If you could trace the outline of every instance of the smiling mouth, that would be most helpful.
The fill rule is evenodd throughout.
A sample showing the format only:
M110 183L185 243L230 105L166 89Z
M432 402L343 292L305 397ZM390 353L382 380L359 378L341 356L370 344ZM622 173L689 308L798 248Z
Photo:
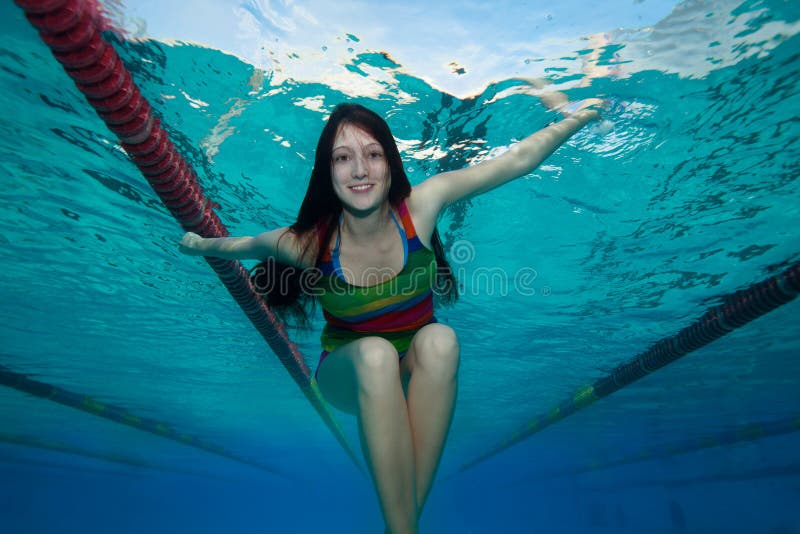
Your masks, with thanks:
M348 188L357 193L361 193L366 192L372 189L373 185L374 184L363 184L365 185L361 185L351 186Z

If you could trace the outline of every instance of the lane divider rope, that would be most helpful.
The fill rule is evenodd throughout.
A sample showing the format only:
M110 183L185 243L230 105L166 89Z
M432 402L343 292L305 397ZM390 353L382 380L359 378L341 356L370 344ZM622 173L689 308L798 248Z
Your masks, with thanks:
M193 231L204 237L224 237L230 234L213 209L217 205L204 195L192 165L179 153L113 47L104 40L100 32L106 26L95 3L89 0L15 0L55 57L104 122L118 137L123 148L170 212L186 231ZM240 262L206 257L208 263L258 331L263 337L358 469L364 474L362 465L330 408L324 400L315 379L296 346L289 338L282 324L251 286L248 272Z
M800 263L795 263L780 273L723 298L723 304L711 308L696 321L676 334L662 339L646 350L613 370L606 376L589 385L578 389L576 393L549 411L532 419L524 426L510 436L459 469L458 473L462 473L553 424L655 371L741 327L753 320L795 299L800 291Z

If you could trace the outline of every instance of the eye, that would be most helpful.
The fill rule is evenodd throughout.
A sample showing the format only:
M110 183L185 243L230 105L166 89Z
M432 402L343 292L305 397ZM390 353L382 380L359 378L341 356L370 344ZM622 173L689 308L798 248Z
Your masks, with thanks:
M339 154L334 156L334 162L344 162L348 160L349 159L349 155L345 154Z
M373 159L379 159L383 158L383 153L379 151L373 151L368 155Z

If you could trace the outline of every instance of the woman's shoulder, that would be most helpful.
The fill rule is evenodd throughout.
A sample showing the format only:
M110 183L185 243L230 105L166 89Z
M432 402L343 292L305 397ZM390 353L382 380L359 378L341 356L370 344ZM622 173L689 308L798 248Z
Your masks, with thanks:
M304 269L313 267L315 262L320 237L315 228L308 230L299 232L289 227L284 227L275 231L277 239L275 240L276 260L289 265Z
M435 229L439 213L438 209L434 203L430 201L430 197L426 195L424 183L413 187L411 193L404 201L407 210L416 231L417 235L424 247L431 248L431 242L433 233Z

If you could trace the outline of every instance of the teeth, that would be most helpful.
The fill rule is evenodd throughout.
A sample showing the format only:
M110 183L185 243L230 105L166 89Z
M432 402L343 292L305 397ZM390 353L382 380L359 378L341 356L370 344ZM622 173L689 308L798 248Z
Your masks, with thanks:
M371 184L367 184L369 185L354 186L350 188L354 190L355 191L364 191L371 187Z

